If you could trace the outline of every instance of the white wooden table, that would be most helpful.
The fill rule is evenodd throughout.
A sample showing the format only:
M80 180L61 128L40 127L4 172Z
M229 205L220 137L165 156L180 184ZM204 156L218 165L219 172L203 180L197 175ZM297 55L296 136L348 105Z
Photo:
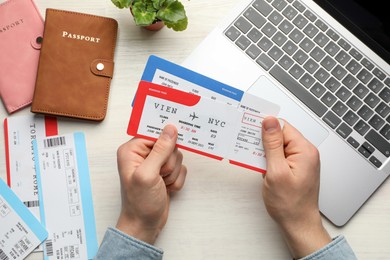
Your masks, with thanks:
M171 61L180 64L236 3L232 0L183 0L189 19L189 26L185 32L177 32L165 28L158 32L150 32L135 26L128 10L117 9L109 0L98 0L94 1L76 0L57 1L49 0L35 0L43 18L47 7L93 14L115 18L119 24L119 36L115 57L115 71L111 86L107 116L103 122L99 123L59 118L59 134L77 131L85 131L90 169L98 239L100 243L107 227L115 225L120 209L120 189L116 163L116 151L118 146L130 138L126 133L127 126L131 111L131 103L147 59L149 55L154 54ZM173 196L168 223L156 242L156 246L165 250L164 259L174 260L193 259L218 259L222 260L245 259L290 259L291 257L276 226L267 213L262 202L261 191L262 177L258 173L188 152L184 151L188 174L184 189ZM324 219L325 224L332 236L344 234L360 259L390 259L390 182L386 182L344 228L337 228ZM0 177L6 180L4 147L0 152ZM43 259L42 253L33 253L27 259ZM0 115L2 119L10 115L0 105ZM30 114L29 107L11 116ZM4 146L4 139L0 137L0 148Z

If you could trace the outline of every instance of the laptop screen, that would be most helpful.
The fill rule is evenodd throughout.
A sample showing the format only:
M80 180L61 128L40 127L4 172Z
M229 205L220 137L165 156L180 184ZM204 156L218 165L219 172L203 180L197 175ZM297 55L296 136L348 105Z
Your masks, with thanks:
M390 64L390 32L389 13L382 9L384 8L382 2L378 0L313 0L319 5L331 14L336 19L358 37L362 41L386 61Z

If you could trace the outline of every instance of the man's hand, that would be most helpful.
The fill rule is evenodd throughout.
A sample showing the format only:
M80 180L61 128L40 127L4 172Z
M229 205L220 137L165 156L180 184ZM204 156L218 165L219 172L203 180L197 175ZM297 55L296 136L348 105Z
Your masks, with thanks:
M120 177L122 200L122 210L116 226L118 229L136 238L144 241L152 245L166 223L168 216L170 198L168 194L172 191L178 191L183 187L187 171L186 167L182 165L183 155L176 147L177 133L177 129L171 125L167 125L156 142L138 138L134 138L128 142L120 146L117 153L118 163L118 169Z
M319 153L316 147L303 137L301 133L288 123L286 121L282 130L277 119L272 117L267 117L262 124L263 131L262 132L263 143L267 160L267 171L264 177L263 186L263 197L265 205L269 214L279 225L285 237L287 243L294 257L297 258L303 257L323 247L331 241L330 237L323 226L318 204L320 180L320 162Z

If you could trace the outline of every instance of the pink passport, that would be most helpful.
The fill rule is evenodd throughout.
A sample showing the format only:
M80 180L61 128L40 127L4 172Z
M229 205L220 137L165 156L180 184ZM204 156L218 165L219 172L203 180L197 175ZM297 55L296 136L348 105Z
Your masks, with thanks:
M33 0L9 0L0 4L0 96L9 114L16 111L31 104L34 91L38 64L42 38L44 27L44 22Z

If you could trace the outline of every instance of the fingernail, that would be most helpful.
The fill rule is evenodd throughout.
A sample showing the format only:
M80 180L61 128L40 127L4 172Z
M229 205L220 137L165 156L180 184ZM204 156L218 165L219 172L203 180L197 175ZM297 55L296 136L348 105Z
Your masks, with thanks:
M169 139L173 139L175 136L175 130L174 128L170 126L165 126L167 127L164 127L162 134L163 135L167 136Z
M277 119L275 118L267 118L269 119L265 119L262 123L262 126L265 131L270 132L271 132L277 129L278 128L278 124L279 124Z

